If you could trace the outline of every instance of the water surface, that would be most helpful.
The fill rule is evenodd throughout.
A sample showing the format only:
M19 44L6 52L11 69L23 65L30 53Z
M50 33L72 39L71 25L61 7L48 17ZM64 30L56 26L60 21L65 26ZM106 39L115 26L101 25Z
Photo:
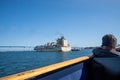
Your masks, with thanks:
M2 77L13 74L20 72L21 72L37 68L45 66L56 63L72 59L80 57L86 55L91 55L91 50L83 50L81 51L72 51L68 53L56 52L43 52L27 51L14 51L0 52L0 77Z

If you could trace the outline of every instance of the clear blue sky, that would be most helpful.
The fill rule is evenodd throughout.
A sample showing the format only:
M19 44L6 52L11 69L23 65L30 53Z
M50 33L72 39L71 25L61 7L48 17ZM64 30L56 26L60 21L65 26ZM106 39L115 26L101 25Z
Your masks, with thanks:
M43 44L49 41L55 41L55 40L58 36L59 35L64 35L69 42L70 42L71 46L100 46L101 44L101 40L102 36L109 33L113 34L117 37L118 41L119 44L120 42L120 0L0 0L0 46L8 45L12 46L12 45L16 46L18 45L33 46Z

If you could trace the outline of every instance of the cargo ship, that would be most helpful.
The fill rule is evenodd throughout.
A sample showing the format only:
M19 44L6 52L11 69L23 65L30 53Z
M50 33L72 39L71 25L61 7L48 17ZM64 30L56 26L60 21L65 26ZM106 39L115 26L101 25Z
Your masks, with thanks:
M71 49L70 45L66 39L65 40L64 36L61 37L56 40L56 42L49 42L43 45L37 46L35 46L34 50L37 51L44 51L42 52L47 51L45 52L49 51L48 52L52 51L52 52L56 51L67 52L71 51Z

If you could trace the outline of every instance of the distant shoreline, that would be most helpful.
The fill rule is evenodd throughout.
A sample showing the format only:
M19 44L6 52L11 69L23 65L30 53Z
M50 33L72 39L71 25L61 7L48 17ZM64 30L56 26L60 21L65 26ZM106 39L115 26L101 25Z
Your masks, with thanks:
M31 46L0 46L0 52L7 52L20 51L34 51L33 48L35 47Z
M21 47L23 48L26 47L24 48L33 47L35 46L0 46L1 47L11 47L9 48L14 47L19 47L20 48Z

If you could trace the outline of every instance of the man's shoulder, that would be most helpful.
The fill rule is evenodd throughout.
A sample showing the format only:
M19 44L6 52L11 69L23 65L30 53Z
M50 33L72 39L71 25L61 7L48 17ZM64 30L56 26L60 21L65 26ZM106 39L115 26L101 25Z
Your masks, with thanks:
M93 51L92 51L94 56L97 57L114 57L118 55L113 54L110 50L101 48L102 47L95 47L97 48L93 49Z
M92 52L95 53L97 53L103 49L101 47L97 47L95 48L94 48Z

